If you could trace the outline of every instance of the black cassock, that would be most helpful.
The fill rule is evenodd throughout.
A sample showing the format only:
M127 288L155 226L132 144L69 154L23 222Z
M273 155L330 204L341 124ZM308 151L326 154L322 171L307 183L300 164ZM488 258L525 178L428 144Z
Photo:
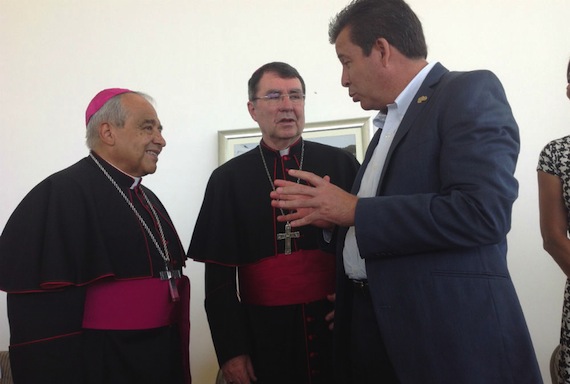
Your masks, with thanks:
M181 335L177 326L132 330L83 330L85 298L91 288L109 282L155 282L166 266L152 241L127 203L91 158L87 157L66 169L52 175L36 186L22 201L9 219L0 238L0 289L7 292L8 314L10 325L10 356L15 382L25 384L50 383L178 383L189 382L189 363L182 360ZM135 206L158 240L159 236L151 211L141 193L142 188L159 216L174 269L180 270L185 262L184 250L165 208L151 191L141 185L131 188L136 180L97 158ZM187 317L187 304L181 301L171 305L182 316ZM165 296L170 294L167 285L159 285ZM188 280L184 277L177 282L186 286ZM146 300L135 295L135 299Z
M227 162L213 172L207 186L203 203L194 231L187 256L197 261L205 262L206 295L205 306L215 348L220 366L233 357L246 354L251 356L259 384L294 383L332 383L332 333L323 317L334 308L324 295L317 300L289 304L251 304L248 295L267 294L265 283L249 282L245 293L244 271L273 259L299 256L302 262L305 253L324 251L318 256L330 259L332 270L331 294L334 286L335 235L325 241L322 229L311 226L292 229L298 237L290 239L292 255L285 255L285 241L277 237L285 233L284 223L278 223L276 219L280 211L271 207L270 193L272 189L267 172L274 179L282 179L287 169L299 169L303 144L300 138L285 156L260 143L267 166L266 170L258 147ZM329 175L332 183L349 192L359 166L354 156L347 151L305 140L302 169L322 176ZM281 278L280 271L272 270L269 280ZM236 271L238 270L241 299L237 295ZM314 276L303 276L308 287Z

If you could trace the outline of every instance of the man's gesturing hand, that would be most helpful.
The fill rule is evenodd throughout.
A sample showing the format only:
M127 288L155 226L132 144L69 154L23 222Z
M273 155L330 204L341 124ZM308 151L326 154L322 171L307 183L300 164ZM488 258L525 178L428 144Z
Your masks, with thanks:
M333 225L350 226L354 224L355 209L358 197L351 194L331 183L328 175L322 178L310 172L295 170L290 170L288 175L305 181L310 185L304 185L289 181L279 179L275 181L276 190L270 194L273 207L290 210L295 212L279 217L279 221L289 221L293 227L303 226L311 224L323 228L331 229Z

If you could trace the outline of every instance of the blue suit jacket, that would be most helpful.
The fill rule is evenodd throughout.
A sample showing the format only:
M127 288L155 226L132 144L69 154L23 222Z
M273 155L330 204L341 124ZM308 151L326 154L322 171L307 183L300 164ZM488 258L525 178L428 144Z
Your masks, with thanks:
M499 80L489 71L449 72L438 63L430 72L409 107L390 148L375 197L359 199L356 209L355 222L356 237L361 255L365 260L370 289L378 324L391 360L402 383L481 383L541 383L540 373L526 324L507 267L507 235L511 225L511 209L519 191L514 173L519 150L518 128ZM346 373L351 301L349 285L343 269L341 241L339 248L335 333L337 365L342 383L349 383ZM379 132L373 137L352 192L358 192L363 173L379 138Z

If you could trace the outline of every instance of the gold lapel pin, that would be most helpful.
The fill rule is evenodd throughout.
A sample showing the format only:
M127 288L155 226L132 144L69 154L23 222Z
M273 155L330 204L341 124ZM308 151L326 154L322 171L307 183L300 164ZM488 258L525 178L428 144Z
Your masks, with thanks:
M419 104L427 101L428 99L428 97L426 96L421 96L417 99L417 103Z

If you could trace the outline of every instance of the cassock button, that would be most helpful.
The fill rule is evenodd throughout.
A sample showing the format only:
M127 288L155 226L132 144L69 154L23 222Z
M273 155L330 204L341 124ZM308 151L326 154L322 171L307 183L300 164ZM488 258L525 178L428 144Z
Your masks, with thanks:
M310 352L309 356L310 358L314 358L318 357L318 353L316 352Z
M310 323L314 321L316 319L313 317L309 316L307 317L306 318L306 322Z
M309 341L313 341L317 339L317 335L311 334L309 336L308 334L308 339Z
M320 371L315 369L314 369L312 370L311 371L311 376L316 376L320 374Z
M282 159L286 161L290 159L291 158L287 155L283 155L285 156L282 156Z

